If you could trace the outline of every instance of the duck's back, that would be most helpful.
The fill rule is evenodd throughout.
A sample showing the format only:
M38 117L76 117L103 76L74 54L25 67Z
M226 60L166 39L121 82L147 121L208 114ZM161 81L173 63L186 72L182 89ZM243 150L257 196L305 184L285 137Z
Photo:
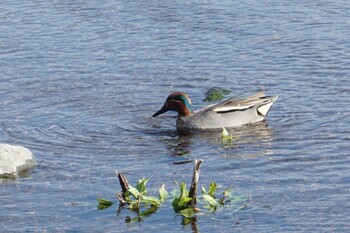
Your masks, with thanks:
M200 129L212 129L226 127L236 127L255 122L262 121L268 113L273 103L277 98L277 96L264 96L260 93L240 100L236 98L232 98L216 105L211 106L200 110L189 116L178 117L177 122L177 128L185 130Z

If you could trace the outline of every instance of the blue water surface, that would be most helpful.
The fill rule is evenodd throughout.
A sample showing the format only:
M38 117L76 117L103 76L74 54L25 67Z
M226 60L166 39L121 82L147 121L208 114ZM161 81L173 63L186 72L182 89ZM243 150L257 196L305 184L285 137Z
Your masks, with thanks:
M38 166L23 177L15 180L0 180L0 232L348 232L350 228L350 110L350 42L350 3L344 0L328 1L122 1L39 1L6 1L1 3L0 18L0 142L25 146L34 153ZM117 202L114 194L120 190L115 171L122 171L133 185L140 177L150 177L148 187L150 194L157 195L158 188L165 182L169 191L175 187L173 180L190 182L193 164L177 165L173 163L197 158L203 159L200 178L201 184L207 185L214 179L222 188L233 185L234 193L248 197L242 208L226 206L214 213L200 212L195 223L183 225L181 216L174 212L169 202L162 205L157 212L139 222L127 220L138 216L126 209L118 212L118 204L99 212L96 198L103 197ZM174 91L184 91L190 95L195 109L205 106L204 94L210 87L230 88L232 96L262 90L279 97L265 121L255 124L228 130L235 140L229 145L222 143L220 132L179 135L175 128L175 114L170 113L153 119L152 114L159 110L168 94Z

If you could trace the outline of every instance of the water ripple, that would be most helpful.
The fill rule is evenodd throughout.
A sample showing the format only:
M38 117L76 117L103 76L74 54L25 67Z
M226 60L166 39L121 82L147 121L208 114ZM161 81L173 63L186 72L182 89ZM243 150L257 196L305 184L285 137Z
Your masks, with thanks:
M204 158L200 182L207 183L213 180L224 186L234 185L234 192L251 197L247 207L237 212L225 209L212 215L199 215L196 223L201 230L219 232L240 231L255 232L316 231L347 232L349 189L349 90L349 22L346 1L339 0L330 2L305 2L287 1L277 4L273 1L207 2L119 1L77 1L73 2L57 1L9 1L2 3L0 31L0 69L1 96L0 136L4 142L24 145L32 150L38 162L38 167L24 178L2 184L1 195L6 202L0 215L1 231L81 231L94 229L97 222L103 220L105 224L99 225L101 231L168 231L170 222L171 229L185 231L189 230L173 211L160 208L159 212L139 223L125 224L125 217L131 214L124 211L116 217L113 211L96 212L96 197L104 196L114 198L116 189L115 170L122 169L134 184L142 176L151 177L150 191L156 191L161 184L188 179L193 170L190 164L173 165L178 162ZM231 144L223 143L220 131L189 135L179 135L175 128L175 114L153 119L152 114L159 109L170 92L183 91L190 95L195 109L206 105L202 101L205 91L214 85L232 89L232 95L261 89L279 97L265 122L228 130L235 138ZM78 204L71 208L71 201Z

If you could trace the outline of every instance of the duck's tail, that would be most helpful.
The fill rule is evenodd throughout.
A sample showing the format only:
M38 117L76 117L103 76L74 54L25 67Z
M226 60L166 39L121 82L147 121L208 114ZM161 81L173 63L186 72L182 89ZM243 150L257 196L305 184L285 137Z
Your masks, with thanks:
M262 116L265 117L268 113L269 112L271 107L275 100L277 100L278 96L267 96L262 98L266 98L266 100L258 107L257 108L257 114Z

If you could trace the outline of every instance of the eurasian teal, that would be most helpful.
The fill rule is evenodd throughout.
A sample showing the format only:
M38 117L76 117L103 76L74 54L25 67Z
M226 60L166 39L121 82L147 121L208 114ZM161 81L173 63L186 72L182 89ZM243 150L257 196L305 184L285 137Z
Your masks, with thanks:
M178 130L185 131L200 129L212 129L226 127L236 127L255 122L262 121L268 113L273 103L279 96L265 96L263 92L259 92L256 94L243 98L233 97L217 104L207 106L192 113L192 106L191 101L188 95L182 92L174 92L168 96L162 108L151 117L155 117L168 111L168 110L175 111L178 113L176 124Z

